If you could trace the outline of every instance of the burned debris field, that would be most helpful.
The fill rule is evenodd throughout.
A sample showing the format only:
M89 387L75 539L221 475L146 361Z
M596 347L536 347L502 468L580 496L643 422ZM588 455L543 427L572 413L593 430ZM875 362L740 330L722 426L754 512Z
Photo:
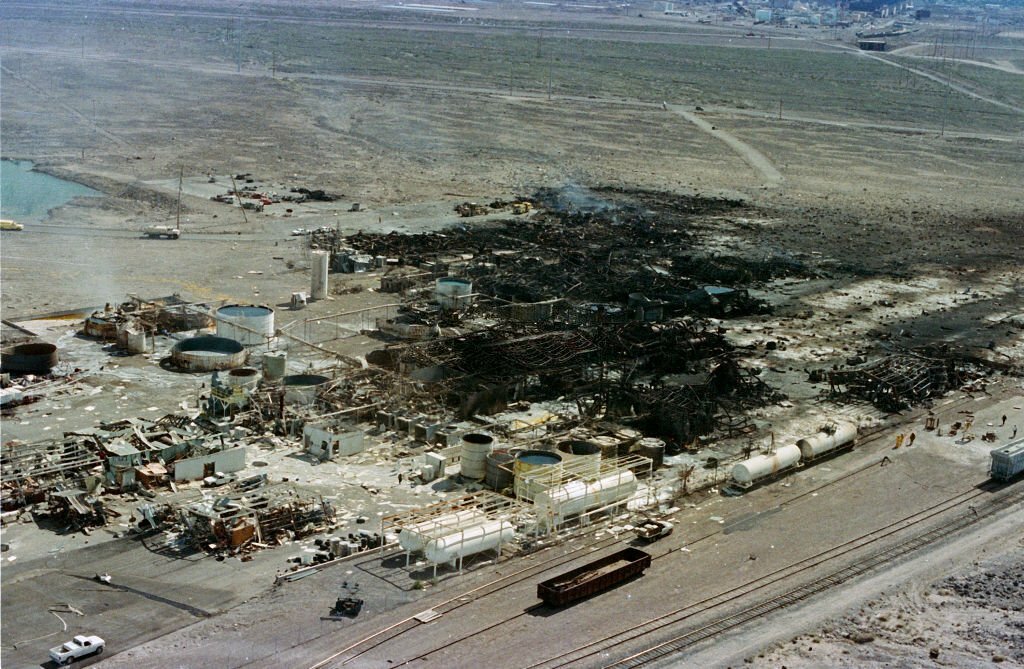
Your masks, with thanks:
M450 5L306 2L92 3L69 0L41 8L26 2L0 5L3 45L2 409L0 446L2 647L3 666L222 667L954 666L1024 665L1020 588L1024 401L1024 210L1019 11L988 6L986 24L958 51L974 15L946 7L933 18L899 7L906 30L869 11L723 4L563 5L470 2Z

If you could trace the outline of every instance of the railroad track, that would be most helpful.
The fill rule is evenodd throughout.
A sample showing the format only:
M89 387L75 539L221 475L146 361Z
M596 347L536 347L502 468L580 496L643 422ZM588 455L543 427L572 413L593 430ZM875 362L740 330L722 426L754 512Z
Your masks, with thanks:
M489 582L437 604L429 609L440 615L450 612L472 602L500 591L544 571L561 565L576 559L581 551L605 548L618 542L618 538L614 536L599 541L586 543L568 552L553 557ZM321 669L328 666L343 666L381 645L417 627L422 624L416 616L412 616L354 642L330 656L310 666L309 669ZM356 651L343 659L342 655Z
M572 561L580 551L604 548L612 545L619 539L612 537L601 542L585 544L570 552L516 572L468 591L432 607L437 613L447 613L467 604L511 586L539 573ZM353 643L308 668L321 669L328 666L343 666L383 644L416 628L422 623L413 615ZM879 463L873 462L785 501L781 505L786 505L805 497L812 496L824 488L876 467ZM729 529L729 524L715 531L701 536L684 545L688 547L716 536ZM474 631L461 638L448 641L449 646L482 633L496 625ZM536 606L496 623L504 624L527 614ZM667 557L667 553L655 556L654 560ZM353 651L357 652L341 660L341 656ZM425 657L429 652L405 662Z
M436 605L431 609L439 614L448 613L460 607L502 590L544 571L572 561L580 551L605 548L619 541L615 536L600 542L586 544L570 552L531 566L482 585ZM322 669L329 666L344 666L376 648L424 624L413 615L352 643L313 665L308 669ZM879 466L879 461L875 461L786 500L780 506L788 505L803 498L817 494L820 490ZM457 639L452 639L445 643L448 647L483 633L490 629L526 615L536 607L532 607L499 622L469 633ZM881 425L861 435L859 447L879 440L892 426ZM729 524L713 532L700 536L684 545L688 547L716 536L729 529ZM956 409L965 404L968 400L958 400L942 407L943 412ZM429 651L395 666L401 666L430 655L433 651ZM653 560L658 560L672 553L653 556ZM543 663L532 666L539 667L556 658L550 658ZM690 606L700 606L703 602Z
M907 529L987 494L985 491L972 488L925 509L916 512L878 529L832 547L806 559L744 584L603 638L583 645L573 650L529 666L523 669L535 669L541 667L565 667L608 650L618 644L635 640L710 610L767 587L855 550ZM446 639L443 649L447 650L456 645L529 614L544 605L539 604L481 628L470 631L459 637ZM425 659L443 648L435 648L408 658L393 666L400 667ZM674 554L677 549L653 557L657 560Z
M770 595L736 613L731 613L682 633L647 649L609 663L602 661L602 667L640 667L685 650L701 642L715 637L828 590L879 567L952 535L1014 504L1024 501L1024 487L1001 495L969 508L947 522L924 530L891 546L883 547L846 565L778 594ZM851 551L867 547L990 494L984 490L972 490L953 497L922 511L757 580L587 644L532 666L554 668L574 665L620 644L635 641L712 609L720 607L742 597L757 593L796 575L822 566Z

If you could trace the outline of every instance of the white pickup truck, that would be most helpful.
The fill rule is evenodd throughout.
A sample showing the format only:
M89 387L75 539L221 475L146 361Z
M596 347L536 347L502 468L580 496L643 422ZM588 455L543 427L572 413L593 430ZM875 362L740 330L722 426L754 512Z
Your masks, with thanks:
M74 637L72 641L66 642L60 646L51 648L49 652L50 658L59 665L67 664L75 660L89 655L102 653L106 642L101 638L97 636L88 636L80 635Z

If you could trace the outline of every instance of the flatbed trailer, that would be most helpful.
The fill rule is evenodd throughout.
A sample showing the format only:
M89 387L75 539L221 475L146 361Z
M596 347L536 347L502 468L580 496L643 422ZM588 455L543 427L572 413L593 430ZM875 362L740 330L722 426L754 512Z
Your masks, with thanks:
M635 547L629 547L622 550L555 577L539 583L537 587L538 597L550 606L559 607L598 593L640 574L651 564L651 555Z

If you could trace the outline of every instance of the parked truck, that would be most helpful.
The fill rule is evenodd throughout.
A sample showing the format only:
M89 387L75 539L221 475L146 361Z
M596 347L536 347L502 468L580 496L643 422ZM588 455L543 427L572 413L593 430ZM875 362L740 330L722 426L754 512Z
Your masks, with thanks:
M181 233L180 228L170 226L156 225L146 227L143 231L143 233L147 238L156 239L161 238L174 239L178 239Z
M560 607L603 591L642 573L651 563L651 555L637 548L629 547L573 570L542 582L538 584L538 597L550 606Z
M91 655L102 653L106 642L98 636L79 635L59 646L50 649L49 654L52 661L59 665L69 664L75 660Z

